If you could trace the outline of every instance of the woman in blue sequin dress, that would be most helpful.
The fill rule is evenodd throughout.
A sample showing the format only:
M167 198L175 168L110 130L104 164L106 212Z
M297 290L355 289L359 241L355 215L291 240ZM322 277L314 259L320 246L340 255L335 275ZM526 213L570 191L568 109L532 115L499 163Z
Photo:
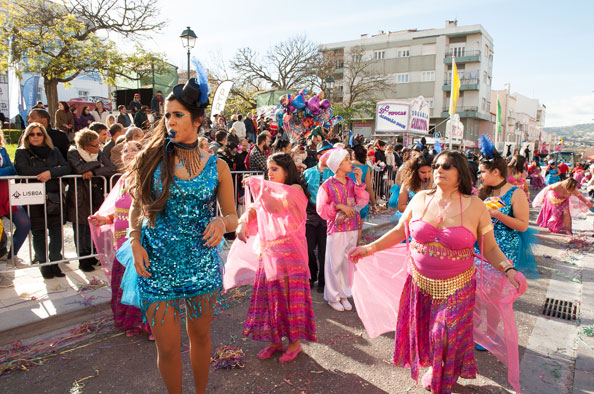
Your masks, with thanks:
M482 183L478 196L483 200L497 197L501 198L504 206L497 209L490 209L494 230L495 239L500 248L508 258L512 261L513 265L527 277L538 277L538 272L534 257L530 246L535 242L534 231L528 228L529 220L529 202L523 190L507 182L507 166L504 158L498 155L493 155L490 159L484 158L479 166L480 176Z
M150 325L156 341L159 370L169 393L182 393L182 374L180 348L180 324L183 312L186 316L186 327L190 343L190 356L194 377L196 393L204 393L206 389L211 351L210 334L210 323L213 316L222 309L220 294L222 279L217 247L225 232L234 231L237 225L232 178L226 163L198 147L198 129L202 122L205 108L208 104L207 78L201 78L200 83L193 78L185 85L177 85L166 100L164 117L155 128L146 148L139 154L133 168L134 186L131 192L134 200L130 213L130 241L136 270L139 275L138 286L142 312ZM222 216L216 216L216 199L220 203Z

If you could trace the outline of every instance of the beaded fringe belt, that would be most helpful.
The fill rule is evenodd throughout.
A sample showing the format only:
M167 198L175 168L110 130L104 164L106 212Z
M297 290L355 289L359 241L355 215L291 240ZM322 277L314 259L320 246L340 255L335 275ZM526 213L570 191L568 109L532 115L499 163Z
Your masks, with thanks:
M457 260L466 260L474 256L474 248L452 249L448 248L437 242L423 243L412 241L410 245L411 248L420 254L427 255L431 257L435 257L440 259Z
M451 278L440 279L428 278L419 273L411 258L410 262L412 277L414 282L418 288L435 299L443 299L447 298L468 284L471 279L475 271L475 266L474 264L467 270Z

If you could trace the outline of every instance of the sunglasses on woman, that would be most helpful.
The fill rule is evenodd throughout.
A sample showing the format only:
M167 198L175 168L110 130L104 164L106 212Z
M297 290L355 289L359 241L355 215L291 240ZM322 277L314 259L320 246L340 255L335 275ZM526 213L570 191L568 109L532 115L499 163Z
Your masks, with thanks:
M42 133L30 133L29 136L32 137L42 137L45 135Z
M452 167L452 165L453 164L445 162L447 163L436 163L432 164L432 168L433 170L437 170L441 167L444 170L450 170Z

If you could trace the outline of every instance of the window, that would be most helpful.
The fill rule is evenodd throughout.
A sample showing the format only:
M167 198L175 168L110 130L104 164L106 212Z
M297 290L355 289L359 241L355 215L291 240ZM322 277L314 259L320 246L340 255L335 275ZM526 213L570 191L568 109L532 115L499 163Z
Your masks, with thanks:
M426 99L429 106L429 108L434 108L434 99L432 98L428 98L430 99Z
M451 55L455 57L463 57L464 55L464 47L462 46L458 46L460 47L451 47L450 50Z
M398 73L400 74L396 74L397 79L397 83L408 83L409 81L409 77L408 73Z
M397 56L398 58L409 57L410 55L410 48L399 48L397 52Z
M362 55L360 54L358 55L353 55L352 58L352 62L353 62L357 63L362 61Z
M421 76L421 80L422 82L431 81L435 81L435 71L423 71Z
M79 90L78 92L78 96L81 97L87 97L89 95L89 91L83 90Z
M344 67L344 61L341 59L335 61L335 68L339 69Z
M385 51L375 51L374 55L374 59L377 60L383 60L385 57Z

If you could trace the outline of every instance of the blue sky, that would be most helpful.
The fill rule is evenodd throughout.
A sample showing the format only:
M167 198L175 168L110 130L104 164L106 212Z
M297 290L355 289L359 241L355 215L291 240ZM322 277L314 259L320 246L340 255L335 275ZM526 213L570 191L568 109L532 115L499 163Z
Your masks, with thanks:
M504 89L503 83L511 83L511 91L539 99L547 108L546 127L594 122L594 1L587 0L559 2L545 0L537 1L468 0L322 1L308 3L286 2L225 0L192 2L185 0L160 0L162 15L169 21L162 33L154 36L146 45L166 53L170 61L182 68L186 68L186 55L178 35L189 25L199 37L192 54L202 59L207 66L215 58L230 59L239 47L251 47L262 53L271 45L297 34L305 34L317 44L356 39L363 33L374 34L379 30L393 31L414 28L423 29L443 27L446 19L457 19L459 25L482 24L494 40L493 89Z

